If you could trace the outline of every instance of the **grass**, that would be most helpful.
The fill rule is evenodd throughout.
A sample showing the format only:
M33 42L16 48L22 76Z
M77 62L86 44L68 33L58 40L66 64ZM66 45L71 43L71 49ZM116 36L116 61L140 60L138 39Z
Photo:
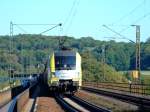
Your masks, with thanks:
M21 85L20 81L18 80L15 81L10 83L9 81L9 80L2 83L0 83L0 92L4 90L4 88L9 87L7 88L13 87L17 87L15 86Z
M141 75L150 75L150 71L141 71Z
M142 80L144 84L150 84L150 75L141 75L141 80Z
M10 85L9 82L10 81L6 81L2 83L0 83L0 90L2 90Z
M146 87L145 93L150 94L150 75L141 75L141 79L144 84L148 84L149 86Z
M150 84L150 71L141 71L141 79L144 84ZM124 75L128 73L128 71L119 71L120 74ZM129 77L130 77L130 76L129 75Z

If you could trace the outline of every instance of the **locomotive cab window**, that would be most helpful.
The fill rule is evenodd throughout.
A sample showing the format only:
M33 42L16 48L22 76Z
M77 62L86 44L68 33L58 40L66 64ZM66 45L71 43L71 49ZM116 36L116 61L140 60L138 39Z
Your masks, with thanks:
M56 70L74 70L76 66L76 57L74 56L55 56L55 64Z

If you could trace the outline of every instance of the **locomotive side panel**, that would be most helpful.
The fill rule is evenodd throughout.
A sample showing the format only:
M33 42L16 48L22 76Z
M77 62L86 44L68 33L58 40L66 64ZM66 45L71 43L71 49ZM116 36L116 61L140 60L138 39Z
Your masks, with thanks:
M82 86L82 74L81 61L81 57L79 53L77 51L76 58L76 65L77 71L79 75L78 79L79 83L79 86Z

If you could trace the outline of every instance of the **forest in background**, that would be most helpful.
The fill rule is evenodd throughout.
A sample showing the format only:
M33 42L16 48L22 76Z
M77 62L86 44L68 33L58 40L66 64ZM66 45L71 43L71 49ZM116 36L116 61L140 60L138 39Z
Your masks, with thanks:
M67 40L65 42L65 46L71 47L72 48L80 53L82 57L82 62L83 74L85 74L83 78L85 80L103 80L107 81L111 80L117 81L115 80L122 81L126 81L126 78L122 77L117 71L121 71L134 70L135 68L135 43L127 42L116 42L112 40L110 41L104 41L96 40L91 37L84 37L77 39L73 37L69 37L65 36L61 37L55 36L51 36L24 34L20 34L11 38L8 36L0 36L0 74L2 75L7 74L9 66L11 65L16 72L26 72L35 73L41 70L43 70L44 64L46 61L48 57L53 51L58 49L58 46L59 38ZM141 44L141 69L144 70L150 70L150 38L144 43L143 41ZM105 71L103 66L104 66L105 65ZM113 78L114 76L118 78ZM105 64L104 64L104 60L105 60ZM105 48L105 53L104 51ZM11 56L10 54L11 51ZM105 77L104 75L105 72Z

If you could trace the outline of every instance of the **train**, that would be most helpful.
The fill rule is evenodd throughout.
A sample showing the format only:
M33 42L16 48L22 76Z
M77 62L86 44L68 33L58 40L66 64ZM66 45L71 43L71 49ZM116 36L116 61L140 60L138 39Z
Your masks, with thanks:
M68 50L61 50L55 51L49 56L47 64L47 68L48 80L47 80L49 87L53 90L57 90L61 92L70 92L72 93L77 91L82 85L82 75L81 62L81 58L80 54L76 51L66 49Z

